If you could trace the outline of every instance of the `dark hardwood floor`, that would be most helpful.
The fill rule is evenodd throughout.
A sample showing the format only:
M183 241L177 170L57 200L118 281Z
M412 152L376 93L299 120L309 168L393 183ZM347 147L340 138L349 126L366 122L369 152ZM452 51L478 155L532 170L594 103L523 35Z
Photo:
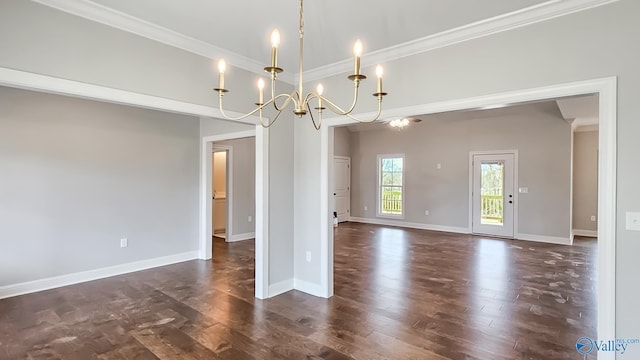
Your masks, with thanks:
M444 233L348 223L342 223L335 231L335 297L323 300L294 290L263 302L254 298L254 244L250 241L229 244L214 240L214 261L193 261L8 299L0 300L0 359L373 359L584 359L575 349L576 338L596 335L596 240L580 239L572 247Z

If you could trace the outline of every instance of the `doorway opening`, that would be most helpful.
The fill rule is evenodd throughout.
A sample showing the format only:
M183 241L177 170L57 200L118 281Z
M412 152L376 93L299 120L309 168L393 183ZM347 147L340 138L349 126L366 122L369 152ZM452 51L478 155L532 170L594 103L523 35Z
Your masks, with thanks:
M476 109L567 97L597 94L599 99L599 115L598 191L597 296L597 334L599 338L615 338L615 320L616 212L616 177L617 115L616 111L617 81L615 77L604 78L521 90L409 107L385 110L385 116L390 118L409 116L416 113L429 114L461 110ZM330 182L334 175L333 156L334 128L338 126L354 124L353 120L336 117L325 121L326 127L321 129L321 171L320 214L322 225L320 229L320 296L327 297L333 296L334 274L333 275L334 249L332 225L330 219L330 205L332 200Z
M201 148L201 168L200 259L207 260L214 258L213 249L213 188L213 162L214 146L231 146L227 149L227 161L229 165L225 195L227 203L227 213L236 215L227 216L224 242L228 242L255 239L255 297L262 299L269 298L268 287L269 271L268 250L268 210L269 206L268 195L268 161L269 153L268 130L257 125L255 129L202 137ZM232 165L240 159L241 148L226 142L251 138L253 145L243 151L252 156L255 162L243 162L243 167L251 169L250 173L240 176L242 171L239 166ZM252 189L246 191L247 186ZM245 196L250 193L249 197Z
M230 204L227 200L228 179L230 174L229 169L229 165L230 153L232 148L214 144L213 148L212 165L213 172L212 177L212 236L223 239L227 239L227 230L230 230L228 225L233 222L231 218L233 214L227 210Z

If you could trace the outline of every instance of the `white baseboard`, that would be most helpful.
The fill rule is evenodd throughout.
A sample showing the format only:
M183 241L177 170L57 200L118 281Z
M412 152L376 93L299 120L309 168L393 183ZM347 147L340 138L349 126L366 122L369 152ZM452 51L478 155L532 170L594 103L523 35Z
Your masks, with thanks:
M192 251L183 253L166 256L107 267L64 275L4 286L0 287L0 299L61 287L109 277L153 268L182 262L197 259L199 258L199 251Z
M231 235L227 234L228 235L226 241L229 242L233 242L247 240L254 239L255 237L255 232L249 232L251 233L247 233Z
M573 236L595 237L596 239L598 235L597 232L597 231L592 230L574 229L571 231L573 232Z
M321 285L313 283L298 279L294 279L293 282L294 289L298 290L317 297L327 298L325 291L322 291Z
M269 286L268 295L269 297L273 297L289 291L294 289L294 280L292 279L289 279L273 284Z
M572 238L555 237L539 235L527 234L519 233L515 235L515 239L520 240L548 243L564 245L572 245Z
M418 223L414 223L402 221L388 219L351 217L348 221L354 222L370 224L390 226L396 226L417 229L437 231L455 233L468 234L472 232L467 228L446 226L429 224Z

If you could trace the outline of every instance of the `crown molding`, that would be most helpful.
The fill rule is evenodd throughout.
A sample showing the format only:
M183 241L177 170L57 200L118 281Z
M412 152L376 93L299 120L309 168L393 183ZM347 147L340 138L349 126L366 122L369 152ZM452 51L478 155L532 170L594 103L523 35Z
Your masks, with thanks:
M259 74L264 74L264 64L250 58L228 50L188 36L175 31L93 2L89 0L31 0L37 3L74 15L156 41L211 59L226 58L227 62L235 67ZM279 74L278 79L290 84L294 84L294 74Z
M414 40L368 53L362 60L362 67L371 66L445 47L466 41L521 27L619 1L620 0L551 0L540 4ZM153 40L212 59L225 57L236 67L258 74L263 74L263 64L255 60L160 26L87 0L32 0L35 2L81 17ZM309 70L304 72L305 81L313 81L350 71L352 64L351 58ZM279 80L294 85L298 74L284 73L279 75Z
M478 38L521 27L577 12L616 2L620 0L552 0L540 4L452 29L386 48L366 53L362 58L362 66L367 67L445 47ZM308 70L304 72L305 81L314 81L347 72L352 70L353 60L349 59Z

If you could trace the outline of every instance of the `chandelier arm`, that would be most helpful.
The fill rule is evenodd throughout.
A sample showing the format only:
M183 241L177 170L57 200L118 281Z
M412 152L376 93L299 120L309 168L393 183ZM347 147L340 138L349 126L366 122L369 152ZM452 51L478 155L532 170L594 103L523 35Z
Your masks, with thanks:
M269 122L265 125L262 120L262 115L260 118L260 125L264 128L270 128L278 119L282 113L284 109L280 110L279 110L276 115L271 122Z
M359 94L359 86L357 85L355 86L354 87L354 94L353 101L349 109L345 111L342 108L323 96L319 96L323 99L322 100L326 102L331 110L338 115L347 115L351 113L354 109L357 103Z
M374 122L379 119L382 109L382 98L380 97L378 101L378 109L376 114L374 118L368 119L360 119L350 114L345 115L352 119L361 123L370 123Z
M290 94L286 94L282 93L277 95L272 94L272 99L275 110L280 111L284 110L289 104L292 100L293 101L295 105L295 99L296 91L295 91ZM286 100L281 104L283 105L278 106L276 100L283 97L286 97Z
M224 118L235 121L235 120L239 120L244 119L254 114L259 111L272 102L274 102L274 98L265 103L257 107L253 110L248 113L235 117L228 116L225 112L223 108L223 94L221 91L219 94L219 109Z
M316 130L320 130L322 123L322 110L320 109L318 110L319 116L319 121L317 125L310 107L309 103L307 101L306 105L309 114L313 125ZM310 94L307 95L311 95L311 92Z
M287 100L282 106L278 106L275 100L276 99L282 96L287 96L291 97L293 95L280 94L276 95L276 82L275 77L272 77L272 82L271 91L272 95L271 98L274 99L273 103L275 110L280 111L285 108L288 104Z

